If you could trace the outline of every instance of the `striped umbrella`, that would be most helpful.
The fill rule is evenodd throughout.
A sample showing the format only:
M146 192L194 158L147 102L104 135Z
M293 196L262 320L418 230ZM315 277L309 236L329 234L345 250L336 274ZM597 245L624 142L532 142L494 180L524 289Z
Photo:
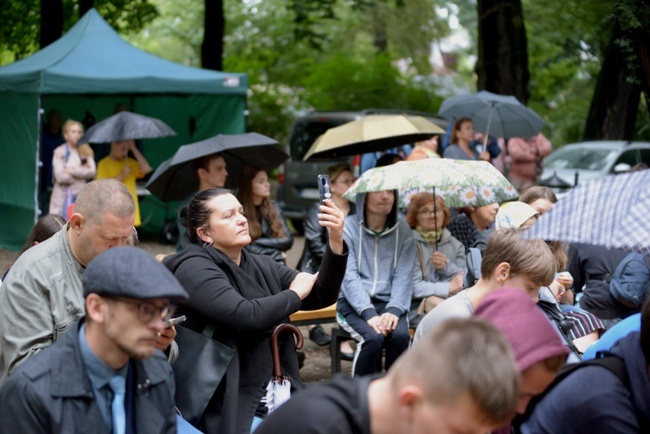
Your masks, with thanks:
M602 245L608 248L620 248L650 254L650 169L636 172L610 176L598 179L579 185L557 203L550 212L542 216L536 225L527 230L525 237Z

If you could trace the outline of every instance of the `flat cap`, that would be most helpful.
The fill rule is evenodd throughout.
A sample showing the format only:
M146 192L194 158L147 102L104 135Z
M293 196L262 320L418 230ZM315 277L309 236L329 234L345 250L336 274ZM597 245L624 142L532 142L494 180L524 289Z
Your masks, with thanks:
M136 299L148 299L159 298L180 299L187 300L189 296L175 277L165 266L156 260L146 251L136 247L127 246L108 249L94 258L87 267L82 278L84 293L84 297L92 293L108 296L118 296Z

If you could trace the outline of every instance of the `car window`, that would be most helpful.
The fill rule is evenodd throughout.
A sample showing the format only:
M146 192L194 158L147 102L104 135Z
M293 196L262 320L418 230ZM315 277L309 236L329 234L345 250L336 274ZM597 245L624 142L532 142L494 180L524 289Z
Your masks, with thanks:
M622 153L615 163L614 167L619 164L623 163L627 164L631 167L635 165L639 162L638 155L638 150L632 149L633 150L628 150Z
M302 160L307 151L320 135L324 133L329 129L350 121L341 119L331 119L315 118L313 119L305 119L298 121L294 126L290 139L290 155L293 160Z
M640 152L641 162L645 163L646 165L650 166L650 149L641 149L639 150Z
M553 169L577 169L598 171L606 168L615 160L618 154L617 149L608 149L588 147L578 147L569 146L559 149L551 153L544 161L544 166Z

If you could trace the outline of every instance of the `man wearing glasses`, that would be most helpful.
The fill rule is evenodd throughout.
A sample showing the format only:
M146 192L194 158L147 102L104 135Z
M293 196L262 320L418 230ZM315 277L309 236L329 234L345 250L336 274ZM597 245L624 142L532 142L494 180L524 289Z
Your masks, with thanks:
M50 348L37 354L18 367L0 390L0 433L66 433L70 432L155 433L175 433L177 424L174 403L175 386L171 368L163 354L156 350L156 339L175 310L171 302L175 300L186 300L188 295L171 273L145 251L134 247L119 247L102 252L88 266L83 276L86 316L77 322Z

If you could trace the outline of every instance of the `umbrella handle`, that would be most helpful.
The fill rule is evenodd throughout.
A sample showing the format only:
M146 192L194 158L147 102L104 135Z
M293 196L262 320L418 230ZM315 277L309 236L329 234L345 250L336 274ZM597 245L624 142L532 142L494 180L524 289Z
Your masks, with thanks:
M271 341L273 360L274 363L273 372L274 377L280 377L283 375L280 360L278 339L278 335L283 331L287 330L291 331L294 335L296 339L296 343L295 345L296 349L301 349L303 346L303 336L300 330L294 325L286 323L284 323L277 326L274 330L271 337Z

